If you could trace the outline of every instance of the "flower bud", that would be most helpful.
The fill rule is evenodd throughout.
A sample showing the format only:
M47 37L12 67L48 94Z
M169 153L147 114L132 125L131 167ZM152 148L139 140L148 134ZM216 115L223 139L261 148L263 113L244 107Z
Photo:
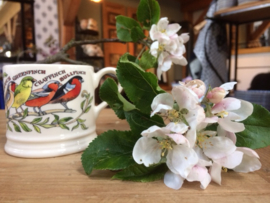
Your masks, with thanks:
M208 92L206 98L207 96L207 98L210 102L215 104L221 102L223 100L227 93L225 89L224 91L224 89L220 87L217 87Z
M204 82L201 80L196 79L194 80L189 81L185 84L186 86L186 87L190 89L197 95L199 99L204 96L205 90L206 92L206 87Z

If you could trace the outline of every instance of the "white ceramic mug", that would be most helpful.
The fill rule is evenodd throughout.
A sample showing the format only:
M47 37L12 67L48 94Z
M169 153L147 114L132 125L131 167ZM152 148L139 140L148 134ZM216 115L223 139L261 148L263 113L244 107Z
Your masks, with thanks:
M104 102L95 107L94 91L98 86L100 79L106 74L110 73L115 74L115 68L104 68L95 74L92 66L52 64L20 64L16 65L6 65L3 70L4 80L5 101L7 122L7 126L5 150L10 155L29 158L36 158L60 156L77 152L84 150L88 145L96 136L96 126L95 121L100 111L108 104Z

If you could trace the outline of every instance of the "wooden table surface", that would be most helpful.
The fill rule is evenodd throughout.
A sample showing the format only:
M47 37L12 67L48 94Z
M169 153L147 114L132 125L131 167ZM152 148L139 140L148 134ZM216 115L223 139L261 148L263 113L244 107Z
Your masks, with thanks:
M206 203L215 202L233 202L238 203L257 202L261 202L265 203L270 202L270 147L256 150L261 157L262 167L259 171L247 174L232 172L222 173L222 187L214 183L210 183L206 190L201 190L199 182L185 182L180 190L175 191L166 187L162 180L148 183L129 182L116 180L110 180L114 172L106 171L93 171L92 175L88 177L84 172L80 161L81 153L74 154L60 157L41 159L26 159L13 157L4 153L4 145L6 141L5 134L5 124L4 111L0 110L0 202L103 202L129 202L179 202L183 203L192 202ZM127 130L128 126L125 121L121 121L116 117L111 109L104 109L99 117L97 121L97 133L99 134L107 130L112 129Z

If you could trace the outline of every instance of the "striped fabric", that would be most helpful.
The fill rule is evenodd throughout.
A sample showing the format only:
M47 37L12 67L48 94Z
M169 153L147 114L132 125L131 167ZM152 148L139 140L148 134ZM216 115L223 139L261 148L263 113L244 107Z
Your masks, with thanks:
M267 109L270 110L270 91L260 90L250 90L246 91L235 91L233 96L236 98L244 100L261 105Z

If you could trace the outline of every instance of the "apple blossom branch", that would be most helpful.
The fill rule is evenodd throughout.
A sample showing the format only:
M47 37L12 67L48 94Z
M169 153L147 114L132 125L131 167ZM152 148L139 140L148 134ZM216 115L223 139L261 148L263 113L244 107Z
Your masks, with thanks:
M108 39L90 40L84 40L76 41L73 39L67 43L59 52L54 55L47 57L46 59L35 62L35 63L40 64L48 64L62 61L65 62L72 64L86 65L90 65L89 64L84 62L71 59L70 59L68 54L67 53L68 50L74 47L87 44L109 43L127 43L124 41L122 41L118 39ZM149 47L150 43L146 40L141 40L136 43L139 43Z

